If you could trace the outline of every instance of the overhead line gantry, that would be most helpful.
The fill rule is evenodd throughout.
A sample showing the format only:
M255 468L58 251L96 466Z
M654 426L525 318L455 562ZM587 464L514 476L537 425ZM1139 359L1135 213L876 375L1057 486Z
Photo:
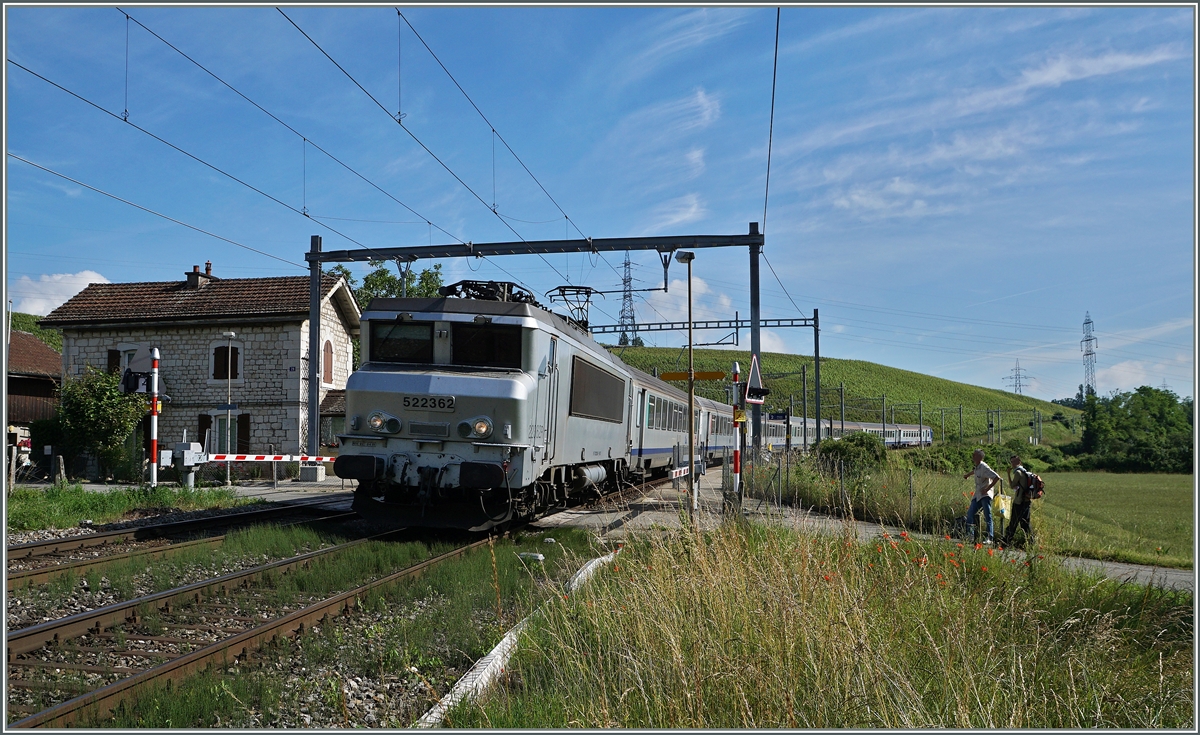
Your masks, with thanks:
M751 254L752 278L752 306L757 307L757 254L761 251L764 240L756 222L752 222L746 235L695 235L617 238L595 238L508 242L472 243L403 247L322 251L322 237L314 234L310 240L310 250L304 255L310 269L310 299L308 369L308 421L307 444L309 454L316 454L319 440L319 406L318 353L320 338L321 264L332 262L359 262L384 259L408 263L423 259L471 257L488 257L502 255L539 255L577 253L595 253L634 250L655 250L663 262L665 282L671 258L676 250L721 247L747 247ZM754 344L758 343L759 320L756 308L752 308L751 331Z

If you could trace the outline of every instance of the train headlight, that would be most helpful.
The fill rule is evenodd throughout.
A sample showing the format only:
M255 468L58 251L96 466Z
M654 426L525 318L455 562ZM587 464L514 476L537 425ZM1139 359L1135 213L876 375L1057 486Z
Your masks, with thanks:
M375 412L370 415L368 419L368 424L371 430L380 433L399 433L402 427L402 423L400 419L388 415L381 412Z
M459 436L465 439L473 438L478 439L483 439L488 437L492 434L493 428L491 420L486 417L478 417L467 421L463 421L458 424L457 429Z

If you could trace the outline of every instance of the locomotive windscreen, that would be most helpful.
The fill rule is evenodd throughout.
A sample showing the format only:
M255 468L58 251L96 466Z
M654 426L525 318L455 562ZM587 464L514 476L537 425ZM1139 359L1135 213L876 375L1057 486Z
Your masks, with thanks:
M381 321L371 321L370 361L429 364L433 362L433 323L408 323Z
M452 330L452 364L457 365L509 368L521 368L522 346L521 326L513 325L454 323Z
M622 422L625 399L625 384L624 380L605 371L576 356L573 361L572 379L570 399L570 415L618 423Z

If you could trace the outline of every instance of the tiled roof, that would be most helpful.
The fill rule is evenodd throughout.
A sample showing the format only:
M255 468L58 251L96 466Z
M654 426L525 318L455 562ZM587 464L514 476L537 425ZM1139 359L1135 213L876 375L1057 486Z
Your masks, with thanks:
M12 329L10 337L8 370L10 374L44 376L57 378L61 377L61 354L48 346L32 334Z
M58 327L106 322L136 322L215 319L232 317L296 315L302 318L307 317L309 306L309 276L281 277L237 279L214 279L199 288L189 288L186 281L126 283L93 283L41 320L40 325ZM338 281L338 277L326 274L322 279L322 297L327 296Z
M346 391L343 389L330 389L326 394L325 398L320 402L320 415L341 415L346 413Z

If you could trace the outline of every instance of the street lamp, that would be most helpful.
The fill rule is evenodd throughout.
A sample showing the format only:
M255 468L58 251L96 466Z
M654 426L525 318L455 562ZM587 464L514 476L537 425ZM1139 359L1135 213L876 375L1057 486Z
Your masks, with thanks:
M695 456L695 415L693 333L692 284L692 262L695 256L694 252L681 250L675 252L675 258L678 262L687 264L688 278L688 442L688 473L691 502L690 515L695 525L699 509L698 488L695 476L696 467Z
M227 455L232 453L230 438L231 428L231 411L232 407L231 396L232 354L232 340L237 334L232 331L222 332L222 336L227 337L227 388L226 415L226 423L224 435ZM231 462L227 458L226 463L226 487L231 487Z

